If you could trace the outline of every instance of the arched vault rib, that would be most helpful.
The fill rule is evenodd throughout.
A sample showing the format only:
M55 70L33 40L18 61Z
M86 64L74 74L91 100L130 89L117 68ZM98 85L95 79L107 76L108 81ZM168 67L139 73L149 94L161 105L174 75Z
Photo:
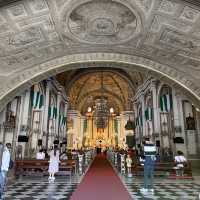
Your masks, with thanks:
M25 89L30 87L31 85L48 77L68 70L75 69L84 68L83 63L114 63L116 68L122 68L132 70L142 70L146 69L152 71L158 75L159 78L163 76L175 83L179 85L191 94L191 100L192 98L199 107L200 103L200 91L199 82L195 83L190 75L186 76L171 66L164 65L143 57L124 54L112 53L87 53L85 54L78 54L68 55L51 60L35 66L31 68L15 74L15 75L7 77L7 83L5 80L0 82L1 87L0 90L0 110L2 110L8 102Z
M111 72L118 75L119 76L126 81L133 91L136 89L136 85L133 82L133 81L129 75L129 74L122 70L118 68L115 68L115 65L107 65L107 67L102 67L102 65L103 64L96 63L95 66L100 68L97 68L93 69L92 67L88 66L90 68L86 69L84 67L84 71L80 71L78 74L74 75L72 79L71 79L69 83L65 83L66 93L68 94L69 91L73 84L79 79L83 76L87 75L88 74L102 71L107 72ZM140 73L140 79L142 75ZM104 66L105 66L105 64L103 65Z
M77 94L77 96L75 100L75 106L77 104L78 100L79 97L82 90L90 78L87 79L86 77L86 79L80 88Z
M119 89L122 95L123 101L126 102L126 100L122 89L118 83L112 75L111 78L117 86Z

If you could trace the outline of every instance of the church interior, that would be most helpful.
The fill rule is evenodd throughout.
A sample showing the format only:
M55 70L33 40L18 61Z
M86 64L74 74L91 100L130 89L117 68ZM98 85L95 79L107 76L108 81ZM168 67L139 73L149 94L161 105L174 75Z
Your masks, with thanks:
M13 165L8 171L5 190L2 185L0 172L0 199L13 200L38 199L55 199L86 200L103 199L107 200L152 199L196 200L200 198L200 25L200 2L195 0L38 0L0 0L0 163L2 172L4 150L7 143L11 144L10 155ZM144 149L144 141L147 137L156 148L156 157L154 173L154 192L145 194L139 190L143 187L144 169L141 159ZM48 181L49 166L55 145L59 152L59 168L55 175L55 181ZM187 162L183 167L182 175L177 174L175 157L181 152ZM37 158L38 152L44 152L45 158ZM130 168L127 160L129 154L132 160Z

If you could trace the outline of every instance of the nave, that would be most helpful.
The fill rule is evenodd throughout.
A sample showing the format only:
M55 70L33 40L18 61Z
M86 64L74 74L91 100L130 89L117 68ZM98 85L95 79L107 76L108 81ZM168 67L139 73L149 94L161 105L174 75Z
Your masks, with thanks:
M82 181L75 192L73 194L71 200L92 199L100 200L103 199L111 199L120 200L122 199L131 200L131 198L127 191L113 169L108 160L107 160L105 155L97 155L94 160L89 170L86 174Z
M143 199L151 197L145 197L140 193L140 189L149 190L155 190L153 199L199 199L200 163L200 22L200 0L0 0L0 162L1 170L0 177L1 193L8 177L6 199L69 199L80 180L87 177L83 174L93 159L85 164L83 155L87 152L96 148L100 151L110 150L115 153L117 159L111 159L112 164L130 191L133 199ZM155 188L142 186L144 169L140 161L144 157L144 138L149 138L156 147ZM132 162L121 164L128 156L129 151L132 155ZM6 160L2 159L4 151L8 155ZM14 167L9 169L11 159ZM56 163L50 162L55 157ZM48 183L48 175L52 182ZM177 158L183 157L182 162Z

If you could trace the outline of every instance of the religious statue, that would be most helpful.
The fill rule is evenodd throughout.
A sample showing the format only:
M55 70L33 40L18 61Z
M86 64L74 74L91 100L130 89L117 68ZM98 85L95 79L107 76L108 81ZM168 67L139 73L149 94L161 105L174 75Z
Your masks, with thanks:
M190 114L190 112L188 117L186 117L186 130L195 130L195 121L194 117L191 117Z

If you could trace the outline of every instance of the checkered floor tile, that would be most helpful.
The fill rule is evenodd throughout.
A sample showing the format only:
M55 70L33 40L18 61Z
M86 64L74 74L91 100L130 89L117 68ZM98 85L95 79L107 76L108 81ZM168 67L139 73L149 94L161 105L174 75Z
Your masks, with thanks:
M22 178L24 179L18 180L15 183L8 186L5 196L4 200L45 200L49 199L50 200L68 200L72 194L72 193L77 187L78 183L79 183L81 178L79 177L75 177L70 180L70 179L57 178L54 183L49 183L46 177L42 179L36 178L33 180Z
M54 183L48 183L48 177L38 177L17 179L14 184L9 185L6 192L4 200L68 200L77 186L80 182L83 176L72 176L71 180L69 177L57 177ZM155 178L154 185L155 192L152 196L149 192L145 195L140 192L140 190L143 186L143 177L134 177L130 178L121 175L116 171L121 179L125 186L128 190L134 200L141 200L139 199L146 200L200 200L200 179L190 180L170 180L162 178Z
M140 200L138 199L147 200L200 200L200 183L192 180L188 181L182 180L184 181L170 180L155 179L154 188L155 191L153 195L149 193L145 194L145 195L140 192L140 190L143 186L143 179L129 178L122 176L120 177L134 200Z

